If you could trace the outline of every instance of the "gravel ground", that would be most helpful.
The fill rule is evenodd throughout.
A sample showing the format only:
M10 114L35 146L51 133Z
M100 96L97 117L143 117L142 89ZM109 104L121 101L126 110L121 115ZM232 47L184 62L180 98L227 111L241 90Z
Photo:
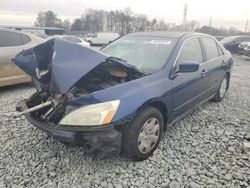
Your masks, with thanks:
M172 188L183 187L199 188L200 187L250 187L250 72L250 62L241 60L235 56L235 63L229 91L224 101L220 103L208 103L203 106L181 120L169 129L161 142L159 147L149 159L142 162L135 162L122 158L109 159L101 160L86 156L82 148L78 147L67 147L33 127L23 118L14 118L16 104L20 99L28 97L35 90L29 85L23 85L0 88L0 182L0 187L111 187L119 188L122 187L168 187Z

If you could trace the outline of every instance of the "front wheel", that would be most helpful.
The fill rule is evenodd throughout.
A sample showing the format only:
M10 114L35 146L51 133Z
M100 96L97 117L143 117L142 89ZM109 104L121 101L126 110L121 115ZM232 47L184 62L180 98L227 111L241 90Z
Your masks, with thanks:
M153 107L149 107L145 109L135 118L135 119L131 125L125 130L124 129L123 138L123 146L122 150L123 154L137 161L139 161L147 159L155 150L159 144L163 131L163 118L161 112L157 109Z
M220 86L216 93L215 98L214 96L213 101L218 102L222 101L223 100L228 89L229 83L229 79L227 75L225 75L222 80L220 84Z

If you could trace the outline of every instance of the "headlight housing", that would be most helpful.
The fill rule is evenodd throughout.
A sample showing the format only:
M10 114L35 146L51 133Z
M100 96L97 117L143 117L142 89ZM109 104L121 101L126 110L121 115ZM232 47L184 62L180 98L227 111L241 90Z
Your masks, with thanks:
M110 101L91 105L84 106L77 109L71 112L64 117L63 117L59 123L61 125L81 126L89 126L102 125L110 123L114 116L119 106L120 102L120 100L112 100L114 101Z

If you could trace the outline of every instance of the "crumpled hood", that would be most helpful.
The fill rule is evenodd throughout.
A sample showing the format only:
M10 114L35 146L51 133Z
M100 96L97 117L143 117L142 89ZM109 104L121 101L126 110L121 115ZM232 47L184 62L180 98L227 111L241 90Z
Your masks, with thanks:
M78 80L95 67L106 60L108 56L100 52L93 50L90 48L81 46L64 40L58 39L51 39L37 46L21 52L12 58L12 62L40 83L47 85L49 90L54 93L66 93Z

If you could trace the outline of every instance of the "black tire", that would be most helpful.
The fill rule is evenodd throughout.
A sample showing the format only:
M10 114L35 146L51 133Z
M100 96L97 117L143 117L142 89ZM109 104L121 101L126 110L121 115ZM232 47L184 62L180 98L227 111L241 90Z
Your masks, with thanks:
M90 45L91 47L93 45L92 42L93 41L85 41L88 42Z
M122 150L122 154L127 157L131 158L136 161L139 161L147 159L155 150L158 146L163 133L164 128L163 119L161 112L157 109L153 107L148 107L139 113L139 114L131 124L124 130L123 131ZM144 124L152 118L158 120L158 122L157 127L159 124L159 131L157 134L158 139L156 143L155 143L151 146L152 148L149 152L145 153L140 152L138 146L139 142L138 141L138 137Z
M225 75L221 81L220 86L217 91L215 96L212 100L212 101L217 102L221 102L223 100L228 89L229 83L229 79L228 75ZM223 95L220 94L220 92L222 85L225 80L226 82L226 89Z

